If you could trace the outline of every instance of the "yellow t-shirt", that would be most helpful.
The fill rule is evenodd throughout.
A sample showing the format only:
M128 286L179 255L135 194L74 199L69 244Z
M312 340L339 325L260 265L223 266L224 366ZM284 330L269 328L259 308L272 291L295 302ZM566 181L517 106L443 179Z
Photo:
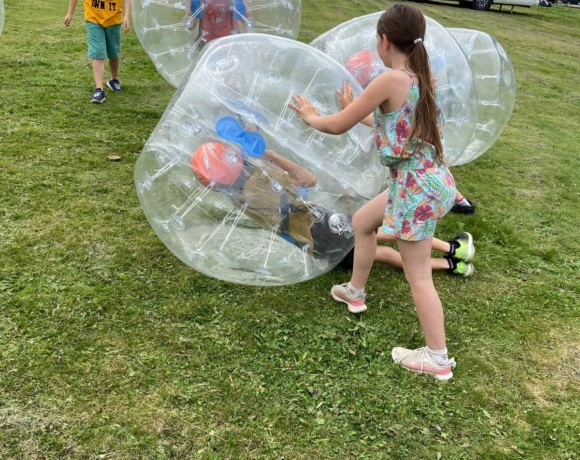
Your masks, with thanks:
M121 24L123 20L122 12L121 8L123 0L84 0L85 20L94 23L101 25L103 27L108 27L114 25Z

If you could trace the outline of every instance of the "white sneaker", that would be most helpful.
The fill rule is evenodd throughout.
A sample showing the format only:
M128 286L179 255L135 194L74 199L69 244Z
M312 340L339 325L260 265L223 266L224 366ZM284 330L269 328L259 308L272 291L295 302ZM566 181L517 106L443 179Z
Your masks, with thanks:
M452 368L456 367L456 361L451 357L446 364L442 366L436 363L428 351L427 347L420 348L415 350L410 350L400 347L394 347L391 354L394 361L398 364L407 369L415 372L428 374L432 375L439 380L448 380L453 377Z
M367 307L365 303L365 294L354 296L348 292L348 285L349 284L345 283L340 285L334 285L331 290L331 296L337 301L341 302L346 303L350 312L356 314L361 313L367 310Z

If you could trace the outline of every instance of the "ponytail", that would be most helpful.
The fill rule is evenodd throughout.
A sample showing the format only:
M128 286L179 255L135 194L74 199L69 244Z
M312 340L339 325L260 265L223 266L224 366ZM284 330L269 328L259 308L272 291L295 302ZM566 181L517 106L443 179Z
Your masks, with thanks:
M415 113L415 121L409 137L409 143L414 139L418 139L420 143L414 150L413 154L422 149L426 143L432 144L435 148L436 154L436 158L440 163L444 163L443 148L441 137L437 124L438 109L436 104L435 91L435 87L430 68L428 53L422 39L416 43L413 43L411 51L408 58L408 65L415 74L418 80L420 94Z

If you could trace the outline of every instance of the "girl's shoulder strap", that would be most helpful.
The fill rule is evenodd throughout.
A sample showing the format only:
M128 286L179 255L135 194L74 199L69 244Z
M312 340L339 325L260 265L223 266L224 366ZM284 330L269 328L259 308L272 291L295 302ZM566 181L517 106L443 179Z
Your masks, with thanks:
M400 67L395 70L400 70L407 74L410 78L413 84L415 81L415 77L417 76L413 73L403 68L400 68Z

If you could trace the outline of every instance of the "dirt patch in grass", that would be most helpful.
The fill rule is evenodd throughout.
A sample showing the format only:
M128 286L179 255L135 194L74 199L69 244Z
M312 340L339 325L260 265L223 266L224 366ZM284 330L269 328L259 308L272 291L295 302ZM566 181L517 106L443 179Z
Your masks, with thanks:
M29 408L25 408L16 404L9 403L0 408L0 432L3 432L6 437L0 437L0 450L4 453L17 453L20 457L13 458L41 458L44 450L40 441L43 436L49 436L55 433L62 435L67 426L60 417L53 414L44 413L37 409ZM74 450L74 443L69 439L62 439L62 443L60 452L63 454Z
M580 391L580 342L577 335L573 338L569 335L561 331L550 331L549 340L545 347L532 353L531 359L538 365L538 377L528 384L529 391L540 403L548 405L566 394Z
M515 195L523 196L529 198L536 198L540 197L543 193L539 190L521 189L515 189L514 192Z

